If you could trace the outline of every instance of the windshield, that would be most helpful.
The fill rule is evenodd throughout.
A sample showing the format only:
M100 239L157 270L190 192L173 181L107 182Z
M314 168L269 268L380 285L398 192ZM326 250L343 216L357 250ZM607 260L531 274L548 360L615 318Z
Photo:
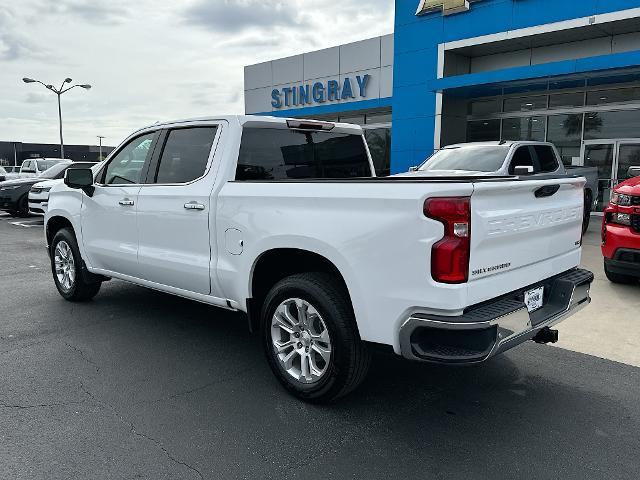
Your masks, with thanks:
M419 171L458 170L477 172L496 172L501 168L509 151L509 146L483 146L476 145L469 146L446 148L435 153L419 168Z
M5 174L7 173L5 169L1 166L0 167L0 174Z
M62 160L58 160L52 159L50 160L36 160L38 169L38 171L44 171L59 163Z
M56 163L41 174L39 178L50 179L57 179L63 177L63 173L69 165L68 163Z

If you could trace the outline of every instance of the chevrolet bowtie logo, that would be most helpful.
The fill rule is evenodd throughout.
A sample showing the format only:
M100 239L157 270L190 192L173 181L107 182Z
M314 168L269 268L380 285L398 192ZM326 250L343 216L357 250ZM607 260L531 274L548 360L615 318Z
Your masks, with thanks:
M470 7L470 2L479 0L421 0L415 15L422 15L440 10L442 11L443 15L448 15L461 12L468 11Z

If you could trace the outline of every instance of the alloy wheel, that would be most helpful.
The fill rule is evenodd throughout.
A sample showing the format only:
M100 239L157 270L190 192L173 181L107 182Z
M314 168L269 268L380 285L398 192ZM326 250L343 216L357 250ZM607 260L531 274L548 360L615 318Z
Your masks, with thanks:
M306 384L312 384L320 381L330 365L332 349L330 336L326 324L317 309L308 301L298 298L290 298L279 304L273 315L271 325L271 338L274 352L283 370L297 381Z
M64 291L69 291L74 287L76 276L76 269L72 251L69 245L66 241L62 240L55 246L54 259L55 273L59 284Z

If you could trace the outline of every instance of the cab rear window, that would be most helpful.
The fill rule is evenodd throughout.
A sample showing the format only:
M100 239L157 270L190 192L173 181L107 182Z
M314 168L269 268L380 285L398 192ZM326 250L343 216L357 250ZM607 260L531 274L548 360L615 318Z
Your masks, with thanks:
M359 135L319 131L302 131L289 129L257 128L247 127L243 131L236 174L237 181L258 180L275 180L365 177L371 177L371 169L363 138Z

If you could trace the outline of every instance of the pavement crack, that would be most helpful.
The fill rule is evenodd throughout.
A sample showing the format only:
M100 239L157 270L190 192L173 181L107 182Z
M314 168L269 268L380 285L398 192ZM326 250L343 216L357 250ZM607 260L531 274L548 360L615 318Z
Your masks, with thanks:
M166 456L173 462L177 464L185 467L198 475L200 479L204 479L203 475L199 470L185 462L182 461L176 458L164 447L162 443L154 438L142 433L138 432L132 422L129 422L130 426L130 432L131 434L145 439L155 444L159 449L163 451Z
M96 372L100 372L100 367L89 357L79 348L67 342L64 343L69 347L69 348L78 353L80 357L88 363L92 365L96 370Z
M27 405L13 404L8 404L0 401L0 408L25 409L43 408L64 406L75 405L83 403L83 401L71 401L69 402L63 402L43 404L31 404Z
M129 426L130 434L143 438L153 443L157 447L166 455L168 459L174 463L185 467L198 475L200 479L205 479L199 470L185 462L178 459L171 454L161 442L154 438L140 432L136 430L134 423L126 420L123 417L114 406L97 398L86 388L82 382L80 382L80 389L90 398L97 403L109 409L120 421L122 423Z

